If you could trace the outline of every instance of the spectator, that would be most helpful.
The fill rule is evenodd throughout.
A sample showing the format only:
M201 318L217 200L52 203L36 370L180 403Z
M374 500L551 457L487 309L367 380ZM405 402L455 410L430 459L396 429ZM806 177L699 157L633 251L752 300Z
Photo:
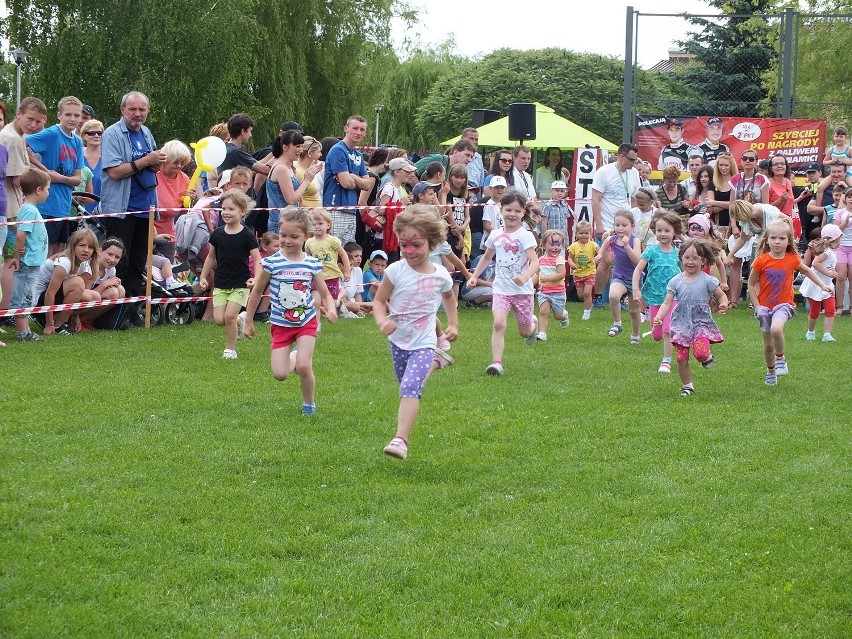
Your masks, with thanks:
M697 154L690 156L687 166L690 176L684 180L680 182L680 185L685 188L690 201L695 198L696 182L699 169L704 165L703 156Z
M91 181L85 184L84 190L99 196L101 191L101 175L102 171L101 158L102 137L105 129L103 123L95 119L90 119L79 128L82 141L85 166L91 173ZM95 200L88 199L83 201L87 213L93 213L98 204Z
M541 229L542 227L542 234L549 230L557 230L561 232L564 238L570 238L568 227L569 219L573 217L574 213L573 209L569 206L566 198L567 194L567 187L564 181L558 180L549 185L552 199L544 203L541 211L542 217Z
M689 211L690 203L686 191L679 183L680 170L673 166L667 166L663 171L663 184L657 188L657 197L660 202L662 208L676 213L682 216L689 215Z
M494 176L501 176L505 182L505 186L513 186L512 158L511 151L503 149L497 151L494 155L489 173L483 181L483 194L488 197L492 195L490 187L490 183Z
M328 152L325 164L323 183L323 206L329 209L336 236L344 243L355 241L357 206L359 191L372 189L372 180L368 177L365 163L361 154L356 148L366 135L367 127L366 119L362 116L354 115L348 119L344 128L344 138L332 147Z
M533 178L527 171L531 161L531 151L526 147L521 145L514 148L512 152L513 156L513 188L523 195L529 200L534 200L536 197Z
M122 117L106 129L102 142L102 199L98 210L102 213L126 212L130 215L106 218L107 233L122 240L126 250L117 269L117 274L130 295L141 295L143 290L143 276L147 255L147 241L149 209L157 204L156 193L156 174L166 159L166 154L157 150L156 143L149 129L143 125L149 114L149 100L143 93L131 92L124 95L120 106Z
M791 219L794 231L794 237L798 240L801 234L801 222L798 216L798 210L794 210L794 198L789 164L784 156L776 153L770 160L769 200L771 205L775 206L786 216Z
M546 200L551 198L551 184L556 181L559 181L567 183L570 178L570 171L563 165L564 161L562 150L557 147L550 147L546 150L545 157L545 164L537 169L535 175L535 188L539 199Z
M52 187L46 201L39 205L39 209L44 219L67 217L70 209L72 189L80 184L82 169L84 165L82 142L75 133L82 110L82 103L76 97L68 96L59 101L57 111L58 123L38 133L26 136L25 140L30 152L39 156L38 163L50 174ZM69 237L69 221L48 223L49 253L53 254L63 249ZM34 158L31 154L30 161L34 163Z
M179 140L172 140L163 145L162 151L166 156L166 160L157 174L157 197L158 217L155 221L155 228L156 236L159 241L158 251L170 260L174 258L176 237L175 218L181 213L182 203L181 198L185 195L193 195L188 192L189 179L182 170L192 159L190 149Z
M79 125L76 132L82 137L83 133L83 127L86 123L95 118L95 113L94 108L87 104L82 104L82 110Z
M465 282L461 290L461 297L466 303L466 307L474 306L479 307L483 306L488 307L491 303L493 296L493 292L492 283L494 279L494 273L495 269L493 260L490 262L476 279L476 286L472 288L468 287L469 282ZM471 261L471 268L476 269L483 255L481 253Z
M288 130L273 142L272 155L275 159L271 164L268 179L266 185L270 210L268 216L267 231L277 232L279 225L280 210L289 206L300 206L301 197L313 181L314 177L323 170L322 163L316 161L308 167L301 183L296 177L293 168L301 153L304 137L301 132L294 130Z
M8 221L16 221L23 197L20 186L20 178L30 167L24 136L36 133L43 129L47 115L46 107L42 101L34 97L28 97L22 100L13 120L0 130L0 145L4 146L8 153L5 181L5 187L7 198L6 216ZM0 309L6 310L11 299L13 282L13 271L9 268L15 253L15 233L6 233L5 243L0 243L0 249L4 263L0 273L0 283L2 283L2 299L0 299ZM11 320L2 323L11 324Z
M598 169L593 179L592 188L592 207L594 223L594 231L598 239L602 239L603 233L612 230L615 213L620 210L630 210L635 204L634 196L640 185L640 176L634 165L638 158L638 147L632 144L626 143L620 146L615 161Z
M417 174L422 177L423 172L430 163L437 161L441 162L445 170L445 177L448 173L451 166L458 164L462 164L467 167L473 159L476 152L476 148L474 144L465 138L459 140L449 148L446 154L429 154L420 159L415 165Z
M309 209L322 207L321 190L322 192L320 175L322 171L315 172L310 170L312 166L319 161L321 150L320 142L311 136L304 136L304 140L301 153L293 168L296 177L301 184L309 173L313 174L301 198L301 207Z
M473 195L478 193L484 179L484 169L483 158L477 151L479 137L478 130L473 127L463 129L461 138L470 141L474 146L474 154L472 160L467 166L468 182L474 187L468 191Z

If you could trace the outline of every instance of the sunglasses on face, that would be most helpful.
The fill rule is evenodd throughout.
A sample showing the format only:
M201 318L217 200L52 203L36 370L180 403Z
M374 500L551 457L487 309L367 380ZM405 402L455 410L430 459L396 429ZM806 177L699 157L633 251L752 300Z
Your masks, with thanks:
M635 162L639 161L639 157L630 157L632 156L622 154L622 157L624 157L631 162L635 163Z
M511 158L501 158L497 161L502 162L510 162L512 161Z
M102 131L87 131L84 135L91 136L102 136L104 132Z
M757 160L757 158L755 157L751 157L743 156L742 158L741 156L741 161L746 162L752 162Z

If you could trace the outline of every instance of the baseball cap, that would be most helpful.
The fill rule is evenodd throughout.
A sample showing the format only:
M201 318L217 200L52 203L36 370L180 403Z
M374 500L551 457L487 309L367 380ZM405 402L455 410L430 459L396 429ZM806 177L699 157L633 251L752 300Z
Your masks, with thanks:
M555 181L551 184L551 189L567 189L567 187L564 181L559 180ZM492 182L493 184L493 179Z
M809 172L820 171L821 169L820 165L819 165L815 163L809 163L805 168L805 173Z
M85 104L84 104L82 108L82 111L86 114L93 118L95 117L95 112L92 106Z
M371 253L370 258L370 260L373 260L378 257L383 259L387 261L388 259L388 255L382 250L375 250Z
M419 181L413 188L411 193L412 197L419 197L426 189L432 188L437 191L441 186L441 184L434 184L424 181Z
M722 122L721 118L717 117L711 117L707 122L707 126L713 125L716 124L722 124Z
M282 131L295 130L301 132L303 131L302 126L298 122L292 121L287 121L281 125L280 130Z
M408 171L414 171L415 167L407 159L400 157L394 158L389 162L388 167L391 171L400 169Z
M842 232L838 226L834 224L826 224L821 231L821 237L828 240L832 241L837 239L841 237Z
M667 128L676 127L683 128L683 121L677 118L668 118L667 121Z
M493 176L488 186L493 187L506 187L507 185L505 178L501 176Z
M219 188L223 188L223 187L230 182L231 178L232 170L228 169L228 170L223 171L219 179L218 186Z

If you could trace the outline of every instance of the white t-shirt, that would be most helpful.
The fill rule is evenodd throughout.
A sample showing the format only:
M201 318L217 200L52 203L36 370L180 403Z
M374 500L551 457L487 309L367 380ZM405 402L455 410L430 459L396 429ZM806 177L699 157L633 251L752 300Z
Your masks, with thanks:
M343 281L342 289L345 290L346 298L350 301L356 301L356 295L359 294L363 295L363 271L361 271L360 267L351 268L350 278Z
M112 278L116 276L116 267L111 267L104 270L96 281L93 283L92 288L94 289L104 281Z
M40 296L48 287L52 278L55 266L59 266L65 270L65 275L64 279L77 275L90 274L92 273L89 261L82 262L78 268L77 273L69 273L71 266L71 261L70 257L64 256L53 259L47 259L41 266L39 271L35 289L36 297Z
M443 266L433 265L434 273L418 273L404 259L390 265L385 272L385 278L391 282L393 288L389 301L390 312L388 318L396 321L396 329L389 337L390 341L399 348L410 351L425 348L436 348L437 342L435 328L437 311L440 305L442 293L452 290L452 280L448 272Z
M500 209L500 204L491 199L483 206L483 222L487 221L492 225L492 230L502 230L504 223ZM480 246L481 250L485 248L485 242L487 237L484 233Z
M634 168L629 168L623 172L619 170L618 163L614 162L597 169L592 184L592 189L601 193L601 221L605 231L612 231L615 213L620 210L631 210L631 199L636 193L640 187L641 183L639 172Z
M637 207L633 207L631 211L634 221L634 229L633 234L645 247L656 245L657 241L653 233L650 229L650 225L655 211L652 207L648 212L643 212Z
M493 284L493 293L507 295L532 295L534 291L532 279L527 280L521 287L514 283L511 278L522 274L530 264L526 254L527 249L536 247L537 243L534 235L526 229L520 228L510 234L502 230L495 230L490 233L485 244L487 249L495 249L495 278Z

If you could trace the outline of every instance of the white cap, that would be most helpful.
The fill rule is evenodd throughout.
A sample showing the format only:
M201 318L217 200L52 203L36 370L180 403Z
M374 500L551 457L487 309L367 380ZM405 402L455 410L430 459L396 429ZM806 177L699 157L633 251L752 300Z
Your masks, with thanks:
M551 184L551 189L567 189L567 187L564 181L559 180L555 181Z
M842 233L841 229L837 225L833 224L826 224L821 231L821 237L830 240L828 241L833 241L841 237Z
M222 188L231 181L232 170L228 169L228 170L223 171L219 179L218 186L220 188Z
M377 258L377 257L382 258L387 261L388 261L388 255L382 250L375 250L371 253L370 258L370 260L373 260Z
M501 187L499 186L505 187L507 186L506 179L501 176L494 176L490 181L488 186L493 187Z

